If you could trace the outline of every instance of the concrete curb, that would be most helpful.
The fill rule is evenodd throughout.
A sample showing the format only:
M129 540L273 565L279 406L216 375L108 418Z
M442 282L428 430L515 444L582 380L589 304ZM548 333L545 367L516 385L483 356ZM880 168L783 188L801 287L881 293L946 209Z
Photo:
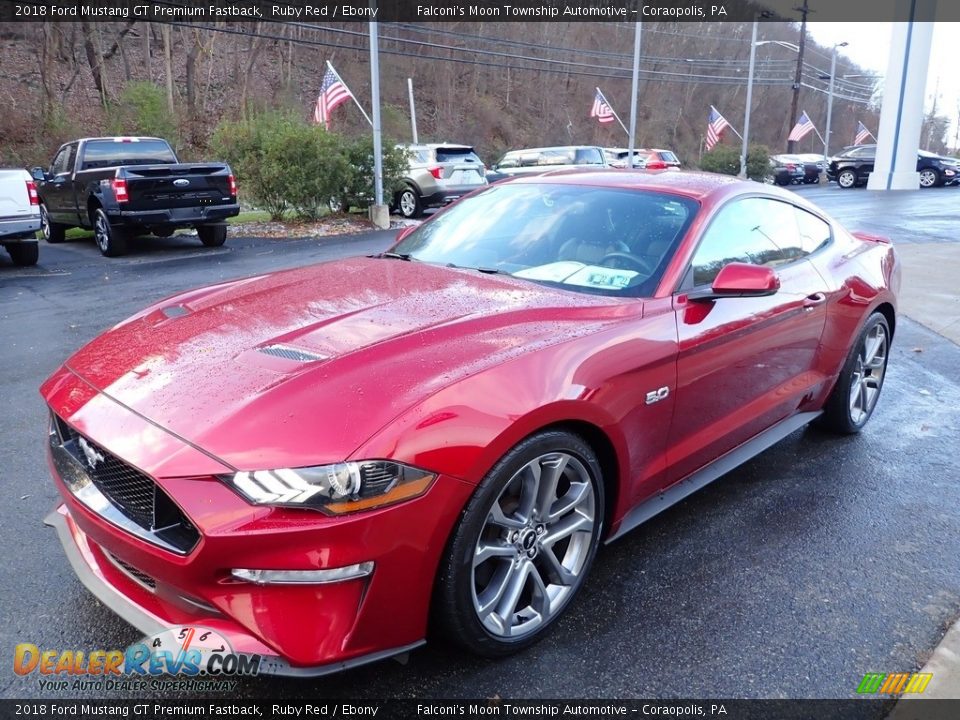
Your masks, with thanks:
M932 717L929 708L924 707L926 700L960 699L960 621L957 621L948 631L920 672L925 673L932 673L933 677L923 693L919 695L912 695L901 697L886 720L909 720Z

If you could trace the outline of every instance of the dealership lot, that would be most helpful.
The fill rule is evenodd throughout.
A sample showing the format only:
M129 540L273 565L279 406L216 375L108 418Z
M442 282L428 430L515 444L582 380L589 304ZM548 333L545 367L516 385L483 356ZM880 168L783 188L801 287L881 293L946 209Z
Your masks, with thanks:
M498 662L479 661L433 645L414 653L406 667L390 662L315 681L260 679L243 682L234 697L407 697L851 696L864 673L908 671L919 667L960 607L960 484L954 461L960 422L960 389L956 374L960 349L914 322L900 320L884 396L870 426L861 436L840 439L812 430L802 431L602 552L586 590L550 638L526 653ZM123 259L106 261L89 241L42 247L39 266L22 270L0 265L0 321L5 341L0 351L4 473L7 509L0 536L5 548L3 574L10 579L0 600L0 647L29 641L45 649L113 649L138 639L137 633L96 602L75 579L52 532L40 520L56 499L43 454L45 413L36 390L42 380L77 346L150 301L191 286L348 255L376 252L390 245L392 232L330 239L276 240L233 237L223 249L199 249L196 239L143 240ZM799 190L850 227L888 235L899 243L923 244L956 238L958 191L951 188L883 196L883 213L876 212L878 195L826 186ZM17 678L3 662L0 689L5 697L44 696L35 677ZM129 693L88 691L89 698Z

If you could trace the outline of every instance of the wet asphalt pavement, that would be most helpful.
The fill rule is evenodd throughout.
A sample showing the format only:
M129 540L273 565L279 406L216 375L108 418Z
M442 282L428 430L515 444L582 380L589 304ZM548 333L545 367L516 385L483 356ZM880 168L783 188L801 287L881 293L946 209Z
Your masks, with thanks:
M902 317L898 326L883 396L865 433L842 439L807 428L601 551L589 583L550 637L525 653L497 662L474 659L434 643L413 653L405 666L391 660L324 679L301 681L267 678L242 681L232 698L532 697L851 697L864 673L917 670L960 611L960 372L960 348ZM42 247L39 267L19 270L0 259L0 458L0 485L6 493L0 528L0 697L124 697L124 692L51 693L40 690L36 676L20 678L11 671L12 647L21 641L59 650L123 648L140 635L92 598L75 578L52 531L41 520L57 499L43 456L45 414L37 386L74 348L154 299L200 284L386 248L394 233L372 233L364 236L291 241L231 238L225 248L206 251L190 238L141 241L128 258L104 260L88 240ZM800 190L852 228L886 233L899 242L960 239L947 225L957 226L960 189L948 188L895 198L903 206L884 216L865 206L866 191L843 192L833 186ZM943 228L931 231L924 225L933 215ZM172 689L167 697L189 696Z

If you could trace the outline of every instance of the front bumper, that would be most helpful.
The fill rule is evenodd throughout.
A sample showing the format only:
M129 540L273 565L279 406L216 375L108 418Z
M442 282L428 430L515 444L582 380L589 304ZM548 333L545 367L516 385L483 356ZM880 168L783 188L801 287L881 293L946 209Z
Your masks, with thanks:
M388 507L333 518L314 511L251 505L214 476L231 469L91 388L63 368L42 389L50 408L81 435L150 478L176 504L200 536L196 543L180 553L127 531L73 494L50 453L48 459L64 504L47 519L56 529L77 575L92 592L119 615L147 634L186 624L213 628L226 638L235 652L260 655L270 660L260 667L267 672L291 675L317 675L404 652L424 642L435 574L448 537L473 487L457 479L440 474L425 495ZM372 561L375 568L370 576L322 584L260 585L231 578L231 569L304 570L339 568Z
M239 214L240 210L239 204L230 204L142 211L122 210L109 213L111 223L127 226L149 227L164 226L171 227L218 223Z
M40 218L39 215L29 217L5 218L0 218L0 240L11 239L15 237L35 233L40 230L41 226Z
M300 667L292 665L267 645L253 638L233 623L214 616L201 617L187 612L173 612L158 601L151 603L146 597L140 604L130 591L140 583L121 570L116 563L110 561L104 549L91 542L77 525L66 506L61 504L48 514L43 523L55 529L72 568L80 581L99 601L128 623L150 637L180 625L197 625L215 630L229 641L234 651L260 655L262 659L259 668L261 674L301 677L317 677L404 654L425 643L421 640L402 647L383 650L341 661L313 667ZM125 581L131 585L124 590Z

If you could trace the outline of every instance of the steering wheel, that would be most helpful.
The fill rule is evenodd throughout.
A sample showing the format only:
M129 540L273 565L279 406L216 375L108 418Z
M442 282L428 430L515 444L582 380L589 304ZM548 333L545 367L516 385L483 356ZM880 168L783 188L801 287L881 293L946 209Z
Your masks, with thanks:
M606 254L599 262L600 265L608 267L620 268L621 266L619 264L607 265L607 260L624 261L647 275L652 275L656 267L652 267L649 261L642 257L628 252L616 251ZM622 268L620 269L631 269L629 268Z

